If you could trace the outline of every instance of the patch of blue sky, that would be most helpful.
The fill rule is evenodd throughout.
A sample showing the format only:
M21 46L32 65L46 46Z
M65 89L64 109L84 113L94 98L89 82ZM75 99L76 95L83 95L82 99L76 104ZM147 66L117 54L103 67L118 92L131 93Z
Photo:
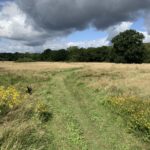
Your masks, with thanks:
M139 31L145 31L144 23L144 19L142 17L138 19L133 23L133 26L132 24L131 28L136 30Z
M107 37L108 33L105 31L101 31L96 29L92 27L89 28L82 31L77 31L69 35L67 38L68 41L73 41L71 42L80 41L88 41L92 40L99 39ZM145 31L144 24L144 19L142 18L140 18L136 20L131 27L131 29L134 29L138 31Z
M87 41L92 40L99 39L103 38L107 36L107 32L103 31L100 31L92 27L89 28L82 31L77 31L69 35L67 39L70 41L74 42L75 41L80 41L84 40Z

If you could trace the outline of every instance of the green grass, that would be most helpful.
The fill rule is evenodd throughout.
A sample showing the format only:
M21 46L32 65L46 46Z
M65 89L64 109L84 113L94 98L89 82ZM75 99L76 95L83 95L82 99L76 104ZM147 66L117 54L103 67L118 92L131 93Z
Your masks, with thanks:
M109 97L107 91L93 89L87 86L87 83L83 77L82 67L77 69L70 69L52 72L27 72L24 74L21 72L14 73L5 71L1 72L0 77L0 85L8 86L12 85L25 94L26 86L31 84L33 88L33 95L26 97L26 102L16 110L5 116L0 124L0 149L3 150L69 150L149 150L150 144L143 141L140 137L128 132L125 120L120 116L110 110L105 104ZM52 119L45 123L41 123L38 117L34 114L33 110L38 100L47 104L53 115Z

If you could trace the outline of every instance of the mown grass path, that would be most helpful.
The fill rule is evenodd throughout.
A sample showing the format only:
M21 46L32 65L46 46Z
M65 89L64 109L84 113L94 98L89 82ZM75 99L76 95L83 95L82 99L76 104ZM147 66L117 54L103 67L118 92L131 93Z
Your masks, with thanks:
M40 97L48 102L53 112L53 117L52 121L48 123L48 130L52 131L54 139L54 149L61 150L148 150L148 147L135 137L131 134L128 133L124 122L122 118L114 114L107 108L102 104L107 98L107 94L105 93L95 91L92 89L87 88L80 78L78 78L79 70L71 70L71 69L67 71L63 71L56 73L51 76L51 80L46 82L42 88L42 92L40 93Z

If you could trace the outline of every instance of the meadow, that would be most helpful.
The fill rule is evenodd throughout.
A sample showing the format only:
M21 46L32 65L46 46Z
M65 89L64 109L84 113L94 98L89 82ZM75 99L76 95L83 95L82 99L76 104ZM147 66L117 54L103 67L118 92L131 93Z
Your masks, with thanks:
M128 65L124 64L100 63L58 63L38 62L26 63L0 62L0 149L3 150L150 150L150 77L150 64L132 64ZM33 90L32 96L26 92L27 86L31 86Z

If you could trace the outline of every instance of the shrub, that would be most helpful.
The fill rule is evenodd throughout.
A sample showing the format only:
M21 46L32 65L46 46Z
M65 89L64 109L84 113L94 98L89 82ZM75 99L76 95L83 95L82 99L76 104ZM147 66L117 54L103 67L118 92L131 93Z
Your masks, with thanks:
M20 104L22 100L21 101L21 96L19 92L13 87L9 87L5 89L4 87L0 87L0 115L6 114L8 112L12 109Z
M52 114L49 110L49 109L48 105L45 104L41 102L37 103L37 105L35 109L36 114L38 115L40 120L43 122L47 122L52 118Z

